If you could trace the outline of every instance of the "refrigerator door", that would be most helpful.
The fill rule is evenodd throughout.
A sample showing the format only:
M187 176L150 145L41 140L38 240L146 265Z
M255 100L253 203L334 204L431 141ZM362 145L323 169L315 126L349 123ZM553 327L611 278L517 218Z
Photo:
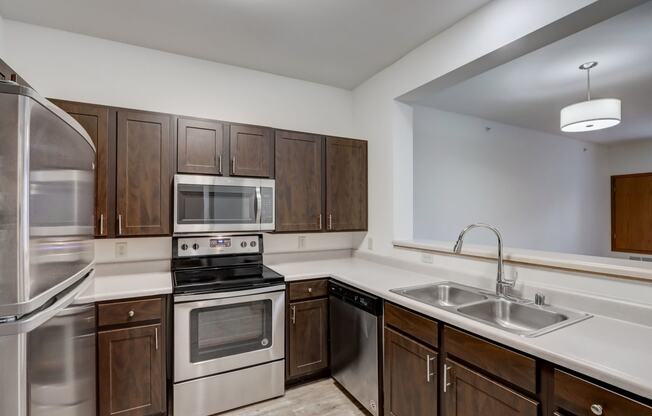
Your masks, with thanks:
M95 411L95 316L93 304L83 305L75 304L75 299L93 282L91 273L39 310L20 320L0 323L0 373L0 415L33 416L81 416L93 415Z
M19 316L32 312L45 304L54 296L79 280L90 270L94 255L93 235L94 213L95 148L87 133L75 120L29 88L0 82L0 195L0 308L0 317Z

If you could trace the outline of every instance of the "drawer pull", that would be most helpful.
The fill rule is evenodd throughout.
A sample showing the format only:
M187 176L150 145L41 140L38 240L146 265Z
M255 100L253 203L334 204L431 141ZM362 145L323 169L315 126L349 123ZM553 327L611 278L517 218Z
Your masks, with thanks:
M308 288L307 289L308 293L312 293L312 288L310 287Z
M603 415L603 408L601 405L597 404L592 404L590 407L591 412L595 415L599 415L597 416Z
M132 310L131 309L128 313L129 318L133 318L135 316L135 312Z

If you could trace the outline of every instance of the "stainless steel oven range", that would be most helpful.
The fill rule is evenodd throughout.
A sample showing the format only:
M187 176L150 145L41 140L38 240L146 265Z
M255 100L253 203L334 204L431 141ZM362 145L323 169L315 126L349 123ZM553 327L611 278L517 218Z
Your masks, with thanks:
M284 394L284 338L285 278L262 264L262 235L235 235L226 236L177 237L173 238L174 314L174 335L173 406L175 415L192 416L210 415Z

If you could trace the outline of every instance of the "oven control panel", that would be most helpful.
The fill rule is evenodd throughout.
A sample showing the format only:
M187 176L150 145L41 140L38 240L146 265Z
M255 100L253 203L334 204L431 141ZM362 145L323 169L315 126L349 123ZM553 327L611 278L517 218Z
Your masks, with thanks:
M176 238L176 257L188 257L218 255L235 254L257 254L262 252L262 237L259 235L239 235L235 236L213 236L191 237Z

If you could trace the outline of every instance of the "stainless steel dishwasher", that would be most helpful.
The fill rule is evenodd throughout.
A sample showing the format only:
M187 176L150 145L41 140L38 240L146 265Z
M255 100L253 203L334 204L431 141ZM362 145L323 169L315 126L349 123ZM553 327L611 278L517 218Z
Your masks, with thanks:
M373 415L382 415L381 372L380 360L382 356L381 351L382 299L342 284L331 282L329 286L331 369L332 377L352 396Z

